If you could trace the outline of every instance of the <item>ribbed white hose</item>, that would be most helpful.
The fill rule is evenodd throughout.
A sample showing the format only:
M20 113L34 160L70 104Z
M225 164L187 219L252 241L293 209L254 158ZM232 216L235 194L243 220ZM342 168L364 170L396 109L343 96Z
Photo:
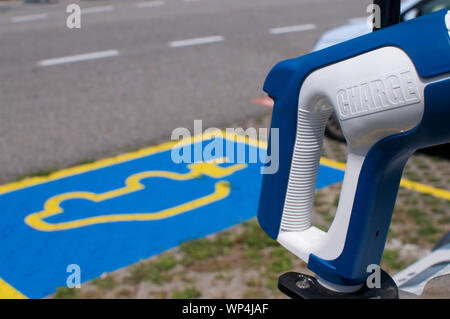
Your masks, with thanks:
M331 109L309 111L299 108L298 114L297 133L294 149L287 191L281 223L281 230L286 231L300 231L308 229L311 225L312 212L317 174L322 148L325 125L331 113Z

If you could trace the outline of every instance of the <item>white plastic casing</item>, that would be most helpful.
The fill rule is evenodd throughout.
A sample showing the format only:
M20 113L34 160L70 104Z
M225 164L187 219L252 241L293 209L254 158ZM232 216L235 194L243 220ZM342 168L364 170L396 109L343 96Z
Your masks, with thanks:
M361 167L368 150L377 142L385 137L410 130L416 126L422 118L424 109L423 97L424 87L431 81L425 81L420 78L412 62L405 52L395 47L384 47L320 69L310 74L302 84L299 97L297 133L283 214L279 234L277 240L290 251L308 263L310 253L326 260L336 259L341 253L344 246L355 194ZM325 122L333 109L338 116L348 145L347 167L335 218L327 233L311 225L311 219L317 170L321 153Z

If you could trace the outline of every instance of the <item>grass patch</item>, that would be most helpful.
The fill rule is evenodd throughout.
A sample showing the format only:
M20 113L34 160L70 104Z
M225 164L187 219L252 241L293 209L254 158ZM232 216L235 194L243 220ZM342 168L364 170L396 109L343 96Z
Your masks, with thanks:
M405 177L410 180L413 181L419 182L420 181L420 177L414 172L410 171L408 171L405 173Z
M192 299L200 297L201 295L200 291L199 291L194 287L186 287L185 289L179 290L176 289L172 291L172 298L179 299Z
M172 269L178 264L176 260L173 256L167 255L169 256L162 256L158 259L154 261L150 262L140 262L130 270L130 276L126 280L136 284L140 283L142 281L152 281L153 283L160 284L167 282L171 280L171 276L168 272Z
M168 297L168 292L166 291L153 291L148 294L149 298L154 299L167 299Z
M443 225L449 225L450 223L450 216L445 216L438 219L438 224Z
M404 203L405 205L416 206L418 203L417 199L410 197L406 199L405 199Z
M58 287L55 294L53 298L58 299L75 299L80 298L80 289L78 288Z
M429 238L429 236L432 236L438 233L439 231L436 227L435 228L431 222L420 227L418 231L419 234L426 237L427 238Z
M427 178L427 182L432 183L437 183L441 182L441 179L437 177L429 177L431 178Z
M91 164L95 162L95 159L86 159L82 161L81 161L77 164L75 166L85 165L87 164Z
M436 156L432 156L430 157L432 162L437 163L441 162L442 161L440 157Z
M246 249L245 251L245 255L248 259L248 266L251 267L259 266L263 264L263 260L259 251L251 249Z
M399 270L405 268L407 265L407 263L399 259L399 251L397 250L393 250L385 249L383 254L382 261L382 267L386 267L386 269L393 270Z
M96 278L91 281L92 284L99 288L103 290L110 290L116 287L118 283L115 279L113 275L109 274L102 278Z
M219 255L222 255L226 252L227 248L231 247L232 243L229 238L220 236L216 237L218 238L212 239L200 239L193 241L185 242L180 245L180 249L184 254L183 264L189 265L196 261L200 261L215 257Z
M421 163L416 163L417 167L420 169L429 169L430 167L429 165L423 162L419 162Z
M331 226L332 221L333 221L335 216L333 215L329 215L324 218L324 219L328 226L328 227Z
M253 288L257 288L262 287L262 281L260 280L255 279L257 278L251 278L253 279L249 279L246 283L247 286Z
M429 218L423 210L416 208L412 208L407 210L407 214L412 218L417 225L419 225L424 224L429 222Z
M446 215L446 212L441 208L443 207L433 207L435 208L431 208L431 210L434 214L441 215Z
M90 290L82 291L79 298L84 299L100 299L104 298L104 296L102 292L98 290L88 289Z
M423 195L422 197L424 204L428 206L435 207L441 204L441 200L430 195Z
M279 273L292 269L292 262L287 250L283 248L275 248L277 249L273 249L270 253L271 260L269 264L269 270L275 273Z
M278 283L278 275L272 272L268 271L267 271L262 274L261 273L261 278L265 278L265 283L264 287L272 291L273 292L278 292L278 287L277 289Z
M220 272L214 276L214 281L222 281L228 283L232 280L232 275L228 273L224 272Z
M340 194L336 195L334 200L333 202L333 206L336 207L337 207L339 202L340 196Z
M183 273L180 277L180 278L183 282L191 284L195 282L196 279L195 276L191 276L186 274L187 273Z
M268 236L260 227L255 220L251 220L253 221L243 223L244 228L244 232L237 239L237 241L241 241L244 244L245 248L262 249L268 247L276 247L280 245L277 242Z
M132 294L132 291L130 289L126 288L122 288L115 292L114 296L117 298L130 298Z
M61 168L57 167L49 167L51 168L39 170L34 172L22 175L21 175L13 180L13 182L21 181L22 180L37 177L47 177L51 174L59 170Z
M266 294L260 289L248 289L244 292L243 297L246 299L262 299L267 298Z

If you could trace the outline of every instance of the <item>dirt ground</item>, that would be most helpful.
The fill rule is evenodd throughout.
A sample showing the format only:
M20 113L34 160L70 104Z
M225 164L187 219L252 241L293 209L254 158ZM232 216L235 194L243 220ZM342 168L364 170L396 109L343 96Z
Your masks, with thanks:
M308 272L304 263L266 235L258 226L256 219L252 220L199 240L184 243L176 248L122 269L106 274L82 285L80 289L59 288L51 298L287 298L277 290L277 277L287 271ZM450 206L447 200L402 187L399 191L381 267L393 275L416 260L428 254L441 236L450 230ZM443 189L450 189L449 165L447 160L416 153L408 162L402 178ZM333 219L339 197L341 182L317 191L315 196L313 224L322 229L327 229ZM346 144L325 138L323 156L338 161L345 162L346 152ZM228 127L266 127L270 125L270 117L267 116L235 124Z

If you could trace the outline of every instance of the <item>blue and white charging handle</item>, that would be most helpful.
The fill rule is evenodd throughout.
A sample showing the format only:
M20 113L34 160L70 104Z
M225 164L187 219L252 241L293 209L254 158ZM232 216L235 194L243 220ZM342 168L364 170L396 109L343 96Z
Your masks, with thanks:
M258 222L265 232L307 263L322 285L335 291L352 292L359 289L368 276L367 267L372 264L379 265L384 248L403 169L408 159L416 149L450 142L450 13L445 9L297 58L281 62L271 69L263 88L274 101L271 128L279 128L279 168L276 173L264 175L258 210ZM336 215L329 229L325 232L311 225L311 219L315 187L326 122L333 110L337 115L348 145L347 164Z

